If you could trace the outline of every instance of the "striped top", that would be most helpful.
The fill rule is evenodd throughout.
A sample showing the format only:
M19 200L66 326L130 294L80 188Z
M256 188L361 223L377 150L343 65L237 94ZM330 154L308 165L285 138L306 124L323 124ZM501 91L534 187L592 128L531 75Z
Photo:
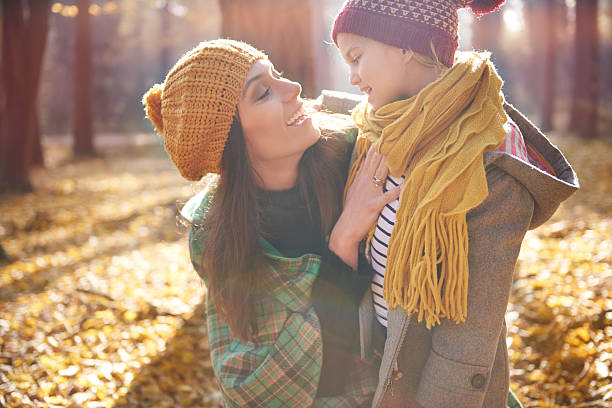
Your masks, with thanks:
M399 205L399 198L394 201L385 205L379 216L375 231L370 246L371 263L374 273L371 285L375 311L377 319L383 326L387 327L387 315L388 309L386 301L383 298L383 283L387 258L387 253L390 236L396 220L396 212ZM396 178L389 175L383 188L385 192L396 187L401 182L401 178Z
M388 246L391 235L396 219L396 212L399 205L399 198L391 203L386 205L379 216L374 234L370 246L371 264L375 272L372 280L371 287L373 298L376 317L380 324L387 328L387 319L388 307L383 297L383 284L385 273ZM504 126L506 133L506 139L497 150L510 154L528 163L530 162L530 157L522 135L516 124L509 120ZM388 176L385 185L382 187L385 192L399 185L402 179Z

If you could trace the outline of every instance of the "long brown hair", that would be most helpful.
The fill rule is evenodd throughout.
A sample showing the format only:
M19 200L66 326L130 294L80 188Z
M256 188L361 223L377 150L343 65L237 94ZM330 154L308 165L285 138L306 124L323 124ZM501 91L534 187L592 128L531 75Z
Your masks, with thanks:
M249 159L243 134L239 120L235 117L222 158L220 175L205 224L207 240L203 249L201 271L206 273L209 285L209 294L229 325L233 335L245 341L253 337L257 332L253 309L254 300L258 297L257 287L258 277L269 263L261 248L258 238L261 233L257 195L257 178ZM307 207L311 221L318 224L324 237L329 234L341 210L343 189L346 177L350 144L340 136L330 136L328 129L319 141L305 151L299 164L297 188ZM347 122L337 120L336 129L344 128Z

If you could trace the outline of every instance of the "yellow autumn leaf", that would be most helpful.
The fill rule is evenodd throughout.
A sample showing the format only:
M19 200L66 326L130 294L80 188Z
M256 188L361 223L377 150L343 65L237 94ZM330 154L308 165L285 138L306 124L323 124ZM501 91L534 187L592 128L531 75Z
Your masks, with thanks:
M68 402L64 397L60 396L50 396L46 398L45 397L45 401L51 404L56 405L63 406L67 405Z
M79 371L79 366L73 365L65 369L58 371L58 374L64 377L70 377L76 375Z
M131 310L127 310L129 311L124 312L123 317L125 321L129 323L133 321L137 318L138 314L137 312Z
M0 363L12 389L6 408L27 407L31 400L43 405L128 408L132 406L177 407L221 406L219 391L211 367L204 308L206 291L191 264L185 235L176 234L174 201L188 199L194 192L191 185L182 181L166 157L121 151L108 157L78 160L49 171L36 172L33 192L20 196L0 196L0 240L3 248L16 259L0 266ZM525 236L516 270L508 317L508 353L511 364L511 386L526 407L552 407L595 406L612 398L609 378L612 365L612 294L610 290L612 255L612 148L609 143L587 142L561 138L554 141L566 145L583 184L581 190L564 203L550 221Z
M181 354L181 360L186 363L190 363L194 358L195 357L193 353L188 351L183 351Z
M84 330L88 330L93 328L97 328L101 327L102 323L100 320L96 319L87 319L83 324L82 326Z
M111 321L115 319L115 316L112 310L101 310L95 312L95 317L98 319L103 320L107 320Z

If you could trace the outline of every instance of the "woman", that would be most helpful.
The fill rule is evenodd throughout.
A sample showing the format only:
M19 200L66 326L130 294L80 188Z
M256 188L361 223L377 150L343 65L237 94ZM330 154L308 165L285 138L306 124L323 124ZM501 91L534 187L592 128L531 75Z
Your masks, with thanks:
M379 154L372 152L366 158L348 194L342 211L342 193L351 144L339 136L324 137L300 98L301 86L282 77L263 53L246 44L230 40L216 40L200 44L177 62L161 85L155 85L143 98L147 116L164 138L164 146L181 175L188 180L199 180L208 173L218 174L209 187L188 202L181 213L195 225L189 234L192 263L209 288L206 304L210 350L215 374L226 406L317 406L355 407L369 404L376 384L375 372L357 358L357 306L369 283L370 269L365 261L359 269L358 246L384 205L398 197L399 188L383 193L379 182L388 174Z

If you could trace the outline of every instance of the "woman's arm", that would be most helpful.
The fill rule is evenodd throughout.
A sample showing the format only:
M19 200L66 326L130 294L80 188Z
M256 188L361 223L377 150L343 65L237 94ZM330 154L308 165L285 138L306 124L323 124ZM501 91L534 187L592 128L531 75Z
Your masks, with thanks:
M322 345L318 321L314 313L292 313L284 320L282 329L273 344L261 345L242 342L231 337L229 329L215 314L207 316L209 331L209 340L214 371L227 406L234 407L301 406L308 407L313 404L317 390L322 362Z
M218 312L211 297L206 299L206 311L209 347L215 376L222 391L226 407L311 406L316 395L322 363L322 342L319 322L309 302L291 304L300 306L295 310L291 310L277 300L271 293L267 297L259 299L257 307L262 313L258 322L260 330L258 338L255 342L244 342L232 336L229 326ZM206 233L203 228L191 228L189 239L191 259L196 270L206 283L206 274L200 270L200 256ZM304 273L312 275L310 281L314 280L315 270L311 267Z

